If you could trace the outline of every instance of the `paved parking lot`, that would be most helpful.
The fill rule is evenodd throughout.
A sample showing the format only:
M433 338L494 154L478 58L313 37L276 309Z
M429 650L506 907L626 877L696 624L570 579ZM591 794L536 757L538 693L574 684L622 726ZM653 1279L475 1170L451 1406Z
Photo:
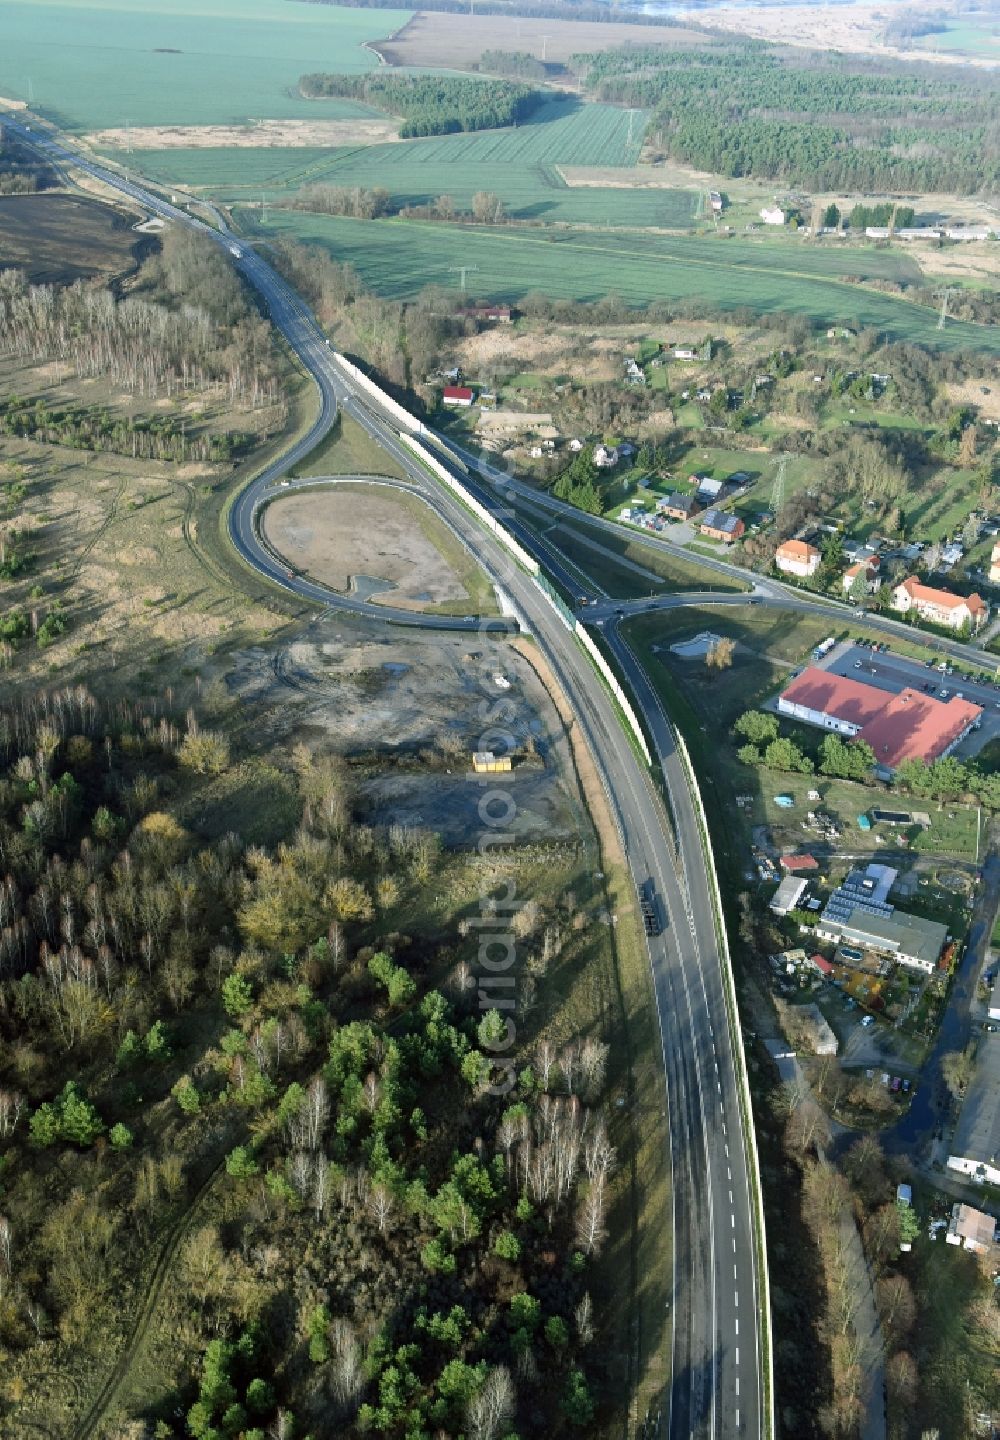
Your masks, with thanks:
M964 676L951 675L927 668L920 662L895 654L892 650L875 652L868 648L845 642L833 649L825 659L813 664L834 674L859 680L894 694L908 687L944 699L956 694L984 709L981 728L972 732L953 753L960 757L972 757L990 740L1000 735L1000 682L980 684L966 680Z

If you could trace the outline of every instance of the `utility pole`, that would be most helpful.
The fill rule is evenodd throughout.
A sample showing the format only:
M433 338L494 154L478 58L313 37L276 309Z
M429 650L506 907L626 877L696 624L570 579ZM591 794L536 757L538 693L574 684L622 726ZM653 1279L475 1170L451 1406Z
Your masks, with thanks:
M550 36L546 34L540 37L542 44L542 62L545 63L547 56L547 42Z
M466 280L467 274L478 271L478 266L474 265L459 265L450 267L450 271L456 272L460 272L460 287L463 294L466 290Z
M948 303L951 296L956 291L951 287L945 287L937 293L941 296L941 308L936 328L939 332L945 328L945 322L947 317Z
M262 226L266 224L266 195L262 190L261 199L261 224Z

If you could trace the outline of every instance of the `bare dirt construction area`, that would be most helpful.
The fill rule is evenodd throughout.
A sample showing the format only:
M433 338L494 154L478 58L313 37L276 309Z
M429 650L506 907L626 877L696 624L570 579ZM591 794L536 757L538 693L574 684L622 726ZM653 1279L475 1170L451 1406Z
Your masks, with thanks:
M356 808L370 825L400 825L434 831L449 846L474 846L486 828L478 809L488 788L502 788L514 806L503 828L521 843L564 842L582 834L587 823L578 791L571 782L573 763L564 727L533 667L508 642L479 635L381 634L349 617L332 616L312 625L301 637L281 648L261 647L237 652L225 680L230 694L262 718L261 743L307 743L314 752L333 751L350 759L358 791ZM471 755L484 744L483 707L503 700L503 724L520 752L511 773L483 778L472 773ZM510 689L500 689L492 677L501 672Z
M724 6L711 7L710 18L711 27L777 43L807 48L876 55L921 62L964 63L995 67L998 61L933 50L932 37L927 48L901 49L885 43L881 38L887 23L913 11L911 0L888 0L875 8L861 3ZM704 11L681 12L680 18L696 23L707 17Z
M427 505L417 497L372 485L331 485L290 494L271 502L265 514L262 528L269 543L296 570L341 593L350 592L417 612L439 607L468 609L473 602L462 573L469 565L460 565L463 552Z
M113 128L92 132L84 137L90 144L102 149L132 146L147 149L198 148L283 148L329 146L341 147L392 142L399 139L399 121L388 119L358 117L347 120L263 120L252 125L235 125L189 126L180 125Z
M577 53L601 51L629 44L640 46L661 44L673 46L704 44L705 35L696 30L624 23L584 22L500 16L475 16L438 12L418 12L407 24L386 40L374 42L369 48L377 51L389 65L475 69L484 50L517 50L560 65Z
M957 383L946 383L944 388L953 406L972 406L982 419L1000 424L1000 388L990 375Z
M32 194L0 197L0 265L24 271L33 283L71 284L74 280L116 276L135 269L139 253L152 243L148 237L138 237L130 230L130 223L113 208L94 200L62 194Z
M686 188L703 189L706 183L714 178L707 173L676 164L658 164L627 167L558 165L554 166L569 188L668 189Z

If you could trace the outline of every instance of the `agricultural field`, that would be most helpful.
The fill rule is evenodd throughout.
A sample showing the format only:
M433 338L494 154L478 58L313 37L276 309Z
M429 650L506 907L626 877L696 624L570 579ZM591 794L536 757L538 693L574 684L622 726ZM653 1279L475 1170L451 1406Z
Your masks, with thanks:
M0 95L33 100L39 111L76 132L123 125L228 124L259 118L315 118L315 105L297 94L300 75L317 68L350 72L375 68L377 57L361 46L406 22L409 11L347 9L274 0L213 0L210 8L191 0L150 0L138 7L120 0L17 0L4 6L4 43L0 53ZM351 107L343 113L356 113L364 107Z
M282 193L316 182L345 187L385 187L397 205L424 205L446 192L459 207L468 208L474 192L487 188L498 194L514 218L549 222L685 229L690 226L696 201L694 192L671 188L651 190L574 189L567 186L558 168L563 164L625 165L636 160L646 120L645 112L629 112L607 105L583 105L570 98L551 99L524 123L511 128L389 144L304 148L300 151L227 147L219 150L167 149L137 151L136 166L154 179L208 190L221 202L255 198L260 186L269 186L270 198L280 203ZM313 101L320 121L327 105L344 102Z
M325 247L340 261L352 263L370 289L393 298L412 296L429 283L443 283L452 265L477 265L473 288L478 295L515 300L532 290L557 298L592 300L613 293L640 307L652 300L705 300L711 304L770 313L802 314L814 321L876 327L891 338L943 348L981 349L1000 354L1000 335L995 328L955 321L939 332L935 312L904 299L861 288L847 277L875 273L898 259L890 252L784 247L777 251L751 241L628 235L575 231L543 234L529 231L394 220L372 223L305 213L277 212L268 218L268 231ZM258 216L246 208L237 211L239 220L256 232Z
M536 19L518 16L466 14L418 11L409 22L376 47L389 64L405 67L475 69L484 50L519 50L544 60L560 85L572 85L573 77L562 67L575 53L587 53L631 44L641 46L662 43L675 47L685 44L704 45L705 33L673 25L659 29L650 25L560 20L548 16Z
M135 269L139 252L150 245L148 237L135 234L127 222L108 205L76 196L49 194L0 197L0 266L22 270L32 283L65 284L80 279L110 278Z

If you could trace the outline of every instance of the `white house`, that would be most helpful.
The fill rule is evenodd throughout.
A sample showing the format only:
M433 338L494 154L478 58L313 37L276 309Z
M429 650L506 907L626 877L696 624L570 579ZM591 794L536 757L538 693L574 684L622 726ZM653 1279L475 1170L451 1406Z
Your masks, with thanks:
M992 584L1000 584L1000 540L994 544L991 554L990 561L989 579Z
M819 568L822 559L820 551L813 546L801 540L787 540L778 547L775 553L775 565L780 571L802 578L812 577Z
M968 625L973 632L978 631L989 615L989 608L977 594L964 597L945 590L927 586L910 577L895 588L892 594L892 607L904 614L914 611L920 618L949 629L959 630Z
M619 450L613 446L607 447L599 444L595 449L593 454L594 464L599 468L614 468L619 460Z
M865 575L865 589L868 594L874 594L878 587L880 562L879 556L870 556L849 566L842 577L842 589L849 594L852 590L859 576L863 571Z
M985 1254L994 1244L998 1224L992 1215L961 1202L953 1204L952 1213L946 1236L947 1243L965 1248L979 1254Z
M772 207L765 207L760 210L760 216L763 222L768 225L783 226L786 222L786 213L778 206Z

